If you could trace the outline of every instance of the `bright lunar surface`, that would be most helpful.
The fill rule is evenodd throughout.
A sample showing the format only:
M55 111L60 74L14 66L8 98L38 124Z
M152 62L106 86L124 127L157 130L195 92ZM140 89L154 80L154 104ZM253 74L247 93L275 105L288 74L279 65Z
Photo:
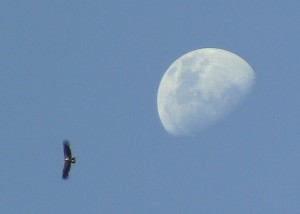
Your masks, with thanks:
M157 104L159 116L162 123L167 132L173 135L194 135L222 118L236 107L236 106L249 92L254 82L254 71L248 63L240 57L228 51L214 48L205 48L192 51L178 58L168 69L165 73L160 83L157 98Z

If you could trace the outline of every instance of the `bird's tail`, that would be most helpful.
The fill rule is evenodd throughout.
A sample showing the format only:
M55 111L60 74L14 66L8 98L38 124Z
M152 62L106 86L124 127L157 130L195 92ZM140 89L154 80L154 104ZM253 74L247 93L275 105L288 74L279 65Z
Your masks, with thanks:
M75 163L76 162L76 158L74 156L72 159L72 163Z

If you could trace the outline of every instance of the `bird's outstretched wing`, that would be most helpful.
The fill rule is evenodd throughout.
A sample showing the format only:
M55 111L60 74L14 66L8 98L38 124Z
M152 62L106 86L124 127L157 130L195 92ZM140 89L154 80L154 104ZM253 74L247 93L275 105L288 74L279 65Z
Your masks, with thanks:
M72 158L71 149L70 148L70 144L68 140L64 140L63 144L64 150L64 154L65 158Z
M62 175L62 179L68 179L69 175L69 172L71 167L71 163L65 163L64 166Z

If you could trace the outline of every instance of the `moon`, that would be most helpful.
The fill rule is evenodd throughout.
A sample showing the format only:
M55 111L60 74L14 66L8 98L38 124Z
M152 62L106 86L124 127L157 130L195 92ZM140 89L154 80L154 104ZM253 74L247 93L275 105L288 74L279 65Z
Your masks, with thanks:
M251 90L254 83L255 74L252 68L247 62L237 55L231 52L222 49L212 48L204 48L189 52L185 54L172 63L163 76L160 83L157 96L157 106L159 117L165 130L172 135L194 135L199 133L206 128L223 118L235 108Z

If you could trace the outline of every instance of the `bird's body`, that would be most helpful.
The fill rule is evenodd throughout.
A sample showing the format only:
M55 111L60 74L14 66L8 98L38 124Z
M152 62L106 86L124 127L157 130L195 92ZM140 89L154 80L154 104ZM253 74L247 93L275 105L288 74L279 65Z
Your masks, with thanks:
M75 157L72 157L70 146L70 144L68 140L64 140L63 144L64 150L64 158L65 156L64 163L64 167L62 177L64 179L68 179L69 175L69 173L71 166L72 163L75 163L76 160Z
M65 158L64 162L67 163L75 163L76 160L75 157L71 158L67 157L68 158Z

